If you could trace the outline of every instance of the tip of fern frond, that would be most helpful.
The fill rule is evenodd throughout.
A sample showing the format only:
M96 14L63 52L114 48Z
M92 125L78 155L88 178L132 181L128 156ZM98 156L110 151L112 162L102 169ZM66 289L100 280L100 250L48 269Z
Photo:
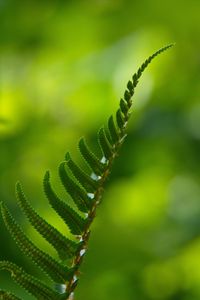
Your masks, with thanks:
M177 44L174 42L172 43L165 47L167 47L167 49L169 49L175 46Z
M165 46L161 48L159 49L161 50L158 50L160 53L169 49L175 46L175 45L174 41L173 43L168 44Z
M175 43L172 43L168 44L162 47L155 52L151 57L151 59L155 57L163 52L166 52L164 51L168 50L174 46L175 46Z
M172 47L176 45L176 42L173 42L167 45L168 47Z

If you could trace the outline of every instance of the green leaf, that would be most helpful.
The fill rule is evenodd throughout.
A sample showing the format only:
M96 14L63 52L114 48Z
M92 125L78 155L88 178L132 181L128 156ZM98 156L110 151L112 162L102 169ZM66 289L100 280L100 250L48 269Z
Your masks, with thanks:
M134 89L133 92L134 94L134 91L138 83L139 82L137 73L135 73L132 77ZM132 104L131 102L130 104ZM129 104L129 106L130 106L130 105Z
M29 240L20 227L15 221L11 214L4 204L2 202L1 204L1 211L5 225L18 246L19 246L20 250L25 254L39 267L52 279L57 282L64 282L69 279L70 279L72 274L72 270L67 267L62 265L55 260L47 254L38 248Z
M124 115L126 116L128 112L129 108L125 101L122 99L120 101L120 108Z
M109 142L106 136L106 134L104 128L101 128L98 133L98 138L99 144L106 159L109 160L113 154L113 150L112 147Z
M101 176L103 173L106 167L106 164L102 163L92 152L87 145L84 139L82 137L79 142L79 149L83 157L88 164L89 166L95 174Z
M57 251L61 259L67 259L72 257L76 253L79 246L78 244L68 239L64 236L55 228L38 215L27 200L21 186L19 182L16 185L16 192L18 203L20 207L27 217L33 227L52 245Z
M99 181L98 180L94 180L79 167L72 159L69 153L67 153L66 156L66 161L69 168L72 173L79 182L84 188L87 192L89 192L93 193L94 192L98 189L99 185Z
M21 268L16 265L16 264L6 261L1 261L0 264L0 269L6 270L10 272L13 279L13 280L26 290L31 294L37 298L35 299L46 300L59 300L63 299L64 300L63 295L61 295L56 292L47 286L39 280L31 275L27 273ZM70 295L65 294L65 300ZM13 298L13 299L20 299L18 298ZM12 299L12 298L6 298L8 299Z
M129 92L131 95L132 96L134 91L134 87L133 83L129 80L127 84L127 89L128 87Z
M111 139L114 145L118 143L120 139L120 137L115 125L113 116L110 116L109 120L108 118L108 127Z
M62 183L66 190L72 198L74 202L80 211L87 213L91 208L93 204L94 201L88 197L87 193L70 178L66 171L65 166L66 162L64 162L60 164L59 169L59 173Z
M126 89L124 95L124 99L125 99L127 103L129 103L132 96L130 92L127 90Z
M125 121L123 117L120 109L118 109L116 113L116 116L117 124L120 130L123 130L124 128Z
M44 190L49 202L52 207L60 216L68 226L72 234L77 235L81 235L84 230L87 220L85 220L78 214L68 205L58 198L58 197L53 190L50 183L50 175L48 171L47 171L44 177L44 181L43 182L44 186Z
M5 290L0 290L0 299L3 300L22 300L22 299L9 292L3 291Z

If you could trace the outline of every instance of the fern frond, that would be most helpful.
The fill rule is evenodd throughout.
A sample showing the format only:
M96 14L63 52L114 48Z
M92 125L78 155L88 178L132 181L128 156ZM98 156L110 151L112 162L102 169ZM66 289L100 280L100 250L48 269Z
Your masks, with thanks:
M158 50L146 60L128 82L123 97L120 101L119 107L116 113L115 120L112 115L107 122L108 132L102 127L98 134L98 141L104 156L100 160L90 149L82 137L79 142L79 149L82 156L92 171L91 177L86 173L73 161L69 153L66 156L66 161L61 163L59 167L59 172L60 178L65 189L72 199L80 212L85 213L85 218L82 217L66 203L59 198L51 187L49 171L46 173L44 179L44 190L51 206L68 226L71 232L80 241L76 243L66 238L56 229L36 213L26 198L19 184L17 184L17 196L19 205L29 220L32 226L55 248L62 259L71 258L71 268L57 261L34 245L14 219L5 205L1 203L1 210L4 222L8 230L23 253L30 257L34 263L44 271L55 283L64 288L64 294L60 294L45 285L37 279L30 275L14 264L9 262L0 262L0 269L5 269L9 271L16 282L18 283L39 300L68 300L78 283L79 269L86 251L90 232L90 227L96 214L96 210L101 200L104 189L104 185L111 171L112 165L126 136L126 129L131 112L132 100L136 87L142 74L147 67L156 56L173 46L172 44ZM0 291L0 299L11 300L21 300L8 292ZM75 176L74 181L69 175ZM73 174L68 175L69 170ZM65 167L69 167L67 171Z
M104 171L106 167L106 164L101 162L89 148L86 143L84 139L85 138L81 138L79 142L79 149L83 157L93 172L95 174L101 176Z
M94 192L98 189L99 185L99 181L98 180L94 180L77 165L72 159L69 153L67 153L65 157L67 164L70 170L74 176L86 191L89 192L93 193Z
M72 198L74 202L80 211L87 213L91 209L93 202L88 196L86 192L77 184L70 178L65 168L66 162L62 162L59 167L59 173L62 183L66 190Z
M112 144L113 147L110 148L109 142L107 139L105 132L101 129L100 132L100 144L102 149L105 156L100 162L106 162L103 169L101 164L99 168L99 161L93 154L89 149L82 138L79 144L80 151L84 158L95 174L93 175L95 176L99 175L101 178L101 184L95 194L95 202L87 218L91 220L88 227L83 234L83 238L87 243L88 237L89 228L94 218L96 213L96 209L101 200L104 183L105 183L111 170L111 167L115 158L118 154L120 148L126 136L126 132L125 132L130 114L130 110L132 105L132 96L134 95L134 91L139 81L139 79L143 72L153 59L159 54L173 46L170 45L163 48L156 52L146 60L134 75L133 74L132 81L127 82L127 88L124 94L124 99L121 99L120 103L119 108L116 113L117 129L112 116L108 119L108 127ZM78 263L83 259L79 253L74 260ZM72 291L73 287L73 281L70 281L67 290Z
M56 292L47 286L39 280L25 272L22 268L18 267L16 264L6 261L1 261L0 264L0 269L10 271L12 279L31 294L37 298L35 299L46 300L62 300L67 299L68 295L67 294L61 295ZM20 299L18 298L7 298L8 299ZM2 299L6 299L6 298L2 298Z
M73 270L72 270L67 267L62 265L55 260L47 254L38 248L29 240L20 227L15 221L8 209L6 208L5 204L1 203L1 211L5 225L22 252L32 259L32 261L46 273L50 278L56 282L64 282L70 278L71 278L71 274Z
M5 290L0 290L0 299L3 300L22 300L22 299L9 292L3 291Z
M58 197L53 190L50 183L50 175L48 171L47 171L44 177L44 182L43 180L44 187L44 191L49 201L49 202L52 207L58 214L68 226L72 234L77 235L81 235L86 225L87 221L85 220L68 205L63 201L58 198Z
M109 142L104 129L103 127L99 130L98 134L98 138L99 144L102 150L103 154L108 161L113 154L113 150L112 147Z
M18 202L18 203L20 207L27 217L32 226L54 247L57 251L61 259L67 259L72 257L76 252L79 246L78 244L68 239L64 236L55 228L38 215L32 207L26 198L21 186L19 182L17 182L16 187L16 194Z
M120 136L117 129L115 125L113 116L110 116L109 120L108 118L108 128L109 132L112 142L113 145L117 144L120 138Z

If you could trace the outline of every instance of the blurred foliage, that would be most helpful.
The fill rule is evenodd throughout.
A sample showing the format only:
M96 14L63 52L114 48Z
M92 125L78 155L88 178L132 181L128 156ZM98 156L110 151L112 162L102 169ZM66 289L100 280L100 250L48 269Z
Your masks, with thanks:
M0 199L5 201L15 214L16 218L37 243L49 252L53 251L30 227L16 205L14 191L14 183L19 179L24 183L25 191L36 209L66 234L66 228L49 207L42 191L42 178L46 169L52 170L59 194L65 197L58 179L56 168L67 150L74 151L74 157L78 160L76 145L78 138L84 134L92 145L96 138L96 131L114 110L129 78L144 59L156 49L170 42L176 41L176 47L161 57L152 65L144 76L135 96L134 111L129 128L129 135L113 170L102 205L92 231L90 246L82 269L83 273L77 290L76 299L99 300L158 300L191 300L200 298L200 171L199 167L200 139L200 71L200 27L199 18L200 4L198 0L160 2L156 0L130 1L132 0L42 1L33 1L0 0ZM23 257L8 234L1 220L1 259L9 259L23 265L27 272L38 273L29 260ZM14 284L5 274L0 272L1 286L14 291L26 299L32 299Z

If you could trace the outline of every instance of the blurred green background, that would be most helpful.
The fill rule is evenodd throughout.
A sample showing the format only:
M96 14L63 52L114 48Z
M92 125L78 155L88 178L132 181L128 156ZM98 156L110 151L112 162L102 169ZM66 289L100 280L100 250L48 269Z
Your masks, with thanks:
M54 255L54 250L32 229L16 204L14 188L15 182L20 179L32 204L45 218L64 233L68 234L66 227L49 207L42 190L42 181L45 170L50 169L59 195L67 199L58 178L57 167L67 150L71 151L74 159L82 164L77 149L77 141L83 134L94 148L97 130L115 110L128 80L147 56L159 48L171 42L176 42L176 47L159 57L150 67L143 77L135 95L133 113L129 126L129 135L116 162L92 231L89 249L82 268L82 276L76 292L76 300L157 300L193 300L200 299L200 122L200 0L183 1L131 0L45 1L0 0L0 199L5 201L27 233L41 247ZM23 265L27 272L41 275L28 258L23 257L1 222L0 259L9 259ZM33 299L16 285L5 272L0 272L0 286L15 292L24 299Z

